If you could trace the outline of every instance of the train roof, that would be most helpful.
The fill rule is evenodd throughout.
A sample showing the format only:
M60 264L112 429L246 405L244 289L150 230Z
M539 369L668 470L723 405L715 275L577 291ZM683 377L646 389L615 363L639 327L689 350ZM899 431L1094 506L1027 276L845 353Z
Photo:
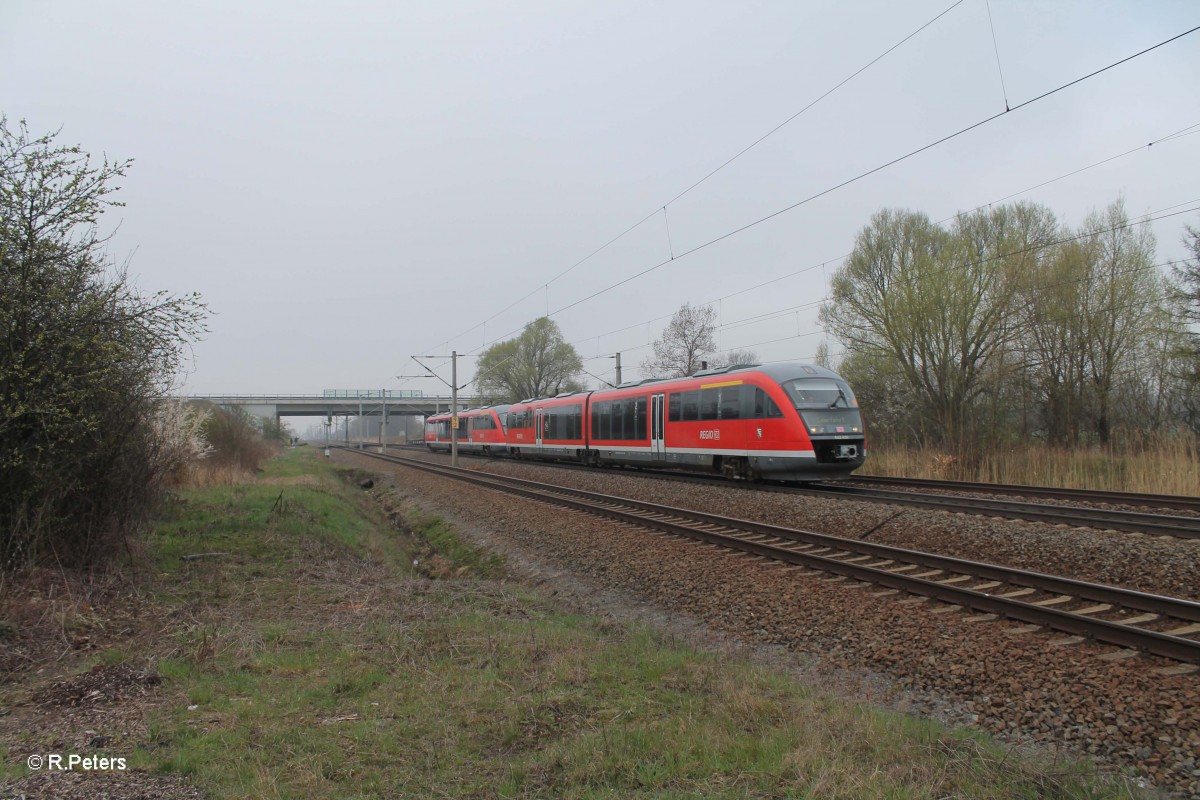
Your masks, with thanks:
M484 411L494 411L497 413L502 413L510 408L510 404L499 404L499 405L476 407L470 407L459 409L457 413L460 415L470 412L472 413ZM453 412L448 410L442 411L428 417L427 419L438 417L450 416Z
M578 395L585 395L631 389L647 385L680 382L695 379L753 371L763 374L777 382L782 382L807 377L821 377L842 380L841 376L833 371L818 365L796 361L764 363L753 363L729 365L696 371L688 376L668 378L647 378L636 381L624 382L617 386L594 390L561 393L551 397L526 398L513 406L560 399Z
M814 364L795 361L797 362L777 362L756 366L756 370L779 382L808 377L819 377L842 380L841 376L832 370Z

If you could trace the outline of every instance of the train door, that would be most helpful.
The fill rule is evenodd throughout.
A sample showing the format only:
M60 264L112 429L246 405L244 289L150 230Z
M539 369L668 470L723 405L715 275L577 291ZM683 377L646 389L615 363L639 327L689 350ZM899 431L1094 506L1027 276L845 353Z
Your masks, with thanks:
M650 427L651 439L651 449L653 458L657 460L663 459L665 451L664 441L665 437L664 415L665 399L665 393L651 395L651 423Z
M535 443L538 450L540 451L542 446L543 422L543 409L538 407L535 411L534 429L535 435Z

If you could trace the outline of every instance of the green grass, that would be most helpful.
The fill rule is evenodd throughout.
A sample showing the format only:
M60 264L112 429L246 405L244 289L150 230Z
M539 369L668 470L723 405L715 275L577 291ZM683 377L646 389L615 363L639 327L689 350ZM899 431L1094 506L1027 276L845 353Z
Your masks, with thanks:
M300 449L272 462L252 485L185 491L152 541L162 579L159 602L181 611L163 643L158 670L179 702L153 719L150 734L130 760L131 768L187 774L213 796L258 798L459 797L674 798L1112 798L1132 796L1124 788L1098 781L1084 763L1039 762L1007 750L979 735L945 729L931 722L841 702L769 670L667 643L653 632L563 613L531 593L492 578L502 574L501 560L465 545L448 524L414 512L397 496L390 501L407 533L397 531L355 485L310 451ZM434 581L412 559L445 562ZM230 554L181 562L182 555L214 552Z

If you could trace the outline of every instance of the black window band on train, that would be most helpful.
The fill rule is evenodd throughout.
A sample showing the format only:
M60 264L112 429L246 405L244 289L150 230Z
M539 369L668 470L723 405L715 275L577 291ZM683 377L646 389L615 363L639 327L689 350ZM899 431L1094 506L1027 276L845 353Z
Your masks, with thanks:
M671 422L735 419L755 419L780 418L784 415L776 404L763 389L749 384L670 393L668 397L667 419Z
M640 441L647 439L648 397L640 396L615 400L593 402L591 409L591 438L600 441L610 440Z
M577 440L582 439L582 403L565 406L560 406L543 409L543 425L542 438L556 440Z

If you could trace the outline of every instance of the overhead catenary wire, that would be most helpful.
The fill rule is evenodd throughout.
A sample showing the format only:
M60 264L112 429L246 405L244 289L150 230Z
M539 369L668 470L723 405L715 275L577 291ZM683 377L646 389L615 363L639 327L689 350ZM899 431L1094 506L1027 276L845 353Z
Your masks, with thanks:
M1200 121L1138 146L1063 174L1051 179L976 206L969 211L959 212L939 220L934 224L942 225L963 215L974 213L982 209L1103 165L1142 150L1148 150L1157 144L1173 141L1200 133ZM734 297L825 266L829 263L843 260L851 254L847 253L736 291L710 301L697 304L702 307ZM597 335L590 335L571 344L577 344L592 339L596 340L671 318L673 314L669 313ZM749 319L795 313L801 309L818 306L830 300L827 296L819 300L808 302L773 312L765 312ZM1160 209L1156 213L1164 212L1196 201L1186 202ZM627 352L649 347L648 343L624 348ZM747 320L739 320L729 324L733 325ZM740 347L750 347L758 345L752 344ZM482 347L486 348L489 343L485 342Z
M634 223L547 281L545 287L559 280L655 217L661 211L665 213L666 207L680 199L802 115L939 20L964 1L956 0L952 4L812 101L751 143L675 196ZM486 319L483 324L496 318L536 294L539 290L535 289ZM452 337L451 342L480 326L476 325Z
M985 4L993 43L995 57L1000 80L1005 107L1007 112L1010 108L1004 78L998 47L998 43L996 37L995 28L990 6L990 0L985 0Z
M1178 216L1200 210L1200 197L1162 208L1145 217L1105 228L1085 231L1074 235L1058 238L1029 247L997 254L989 257L950 265L934 274L977 266L993 261L1025 254L1096 236L1112 233L1166 218ZM727 330L790 315L801 309L820 306L833 299L827 295L822 298L732 321L714 327ZM764 342L738 345L737 348L746 348L824 332L819 330ZM1169 261L1118 271L1118 274L1168 266L1176 262ZM1074 279L1054 283L1027 287L1031 289L1046 289L1084 280ZM650 347L649 343L622 348L625 353ZM1176 210L1185 205L1190 207Z
M736 228L660 262L552 311L548 307L546 317L553 317L679 260L733 237L815 200L979 128L1013 112L1020 110L1198 31L1200 26L1192 28L1072 80L996 114L990 116L839 183L746 224ZM1051 182L1141 149L1139 147L1047 182ZM519 333L522 328L517 328L487 343L492 344ZM1192 126L1159 141L1166 141L1184 135ZM658 208L634 226L640 225L658 213ZM581 261L550 281L556 280L583 262ZM616 237L600 249L616 241ZM487 319L494 319L500 312Z
M1146 54L1199 30L1198 26L1064 84L1019 104L1006 111L997 113L828 188L707 241L677 255L673 258L658 263L558 309L548 316L554 316L615 289L631 281L744 232L817 199L954 139L1009 114L1031 105L1079 83L1101 74L1133 59Z

